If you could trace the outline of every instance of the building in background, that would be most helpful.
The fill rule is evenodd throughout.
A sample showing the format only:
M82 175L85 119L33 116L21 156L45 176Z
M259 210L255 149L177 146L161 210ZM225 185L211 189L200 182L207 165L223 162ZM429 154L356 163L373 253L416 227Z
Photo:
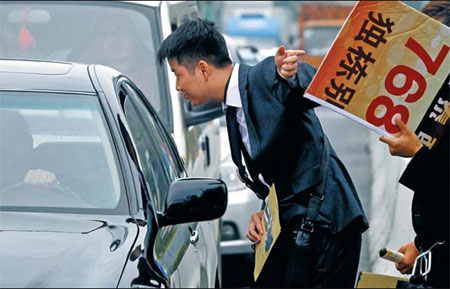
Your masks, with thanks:
M350 13L353 7L353 2L347 2L340 3L336 2L331 2L331 4L319 3L305 4L300 6L298 16L298 30L299 48L306 51L305 55L301 57L301 61L311 64L312 66L319 67L319 66L329 50L346 19Z

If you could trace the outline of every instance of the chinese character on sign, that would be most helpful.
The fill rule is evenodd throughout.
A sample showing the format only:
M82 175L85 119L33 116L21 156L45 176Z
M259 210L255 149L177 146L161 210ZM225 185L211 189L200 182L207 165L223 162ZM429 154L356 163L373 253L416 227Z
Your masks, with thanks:
M424 145L430 149L433 147L436 142L437 139L429 135L422 132L419 132L418 137L419 139L422 143Z
M358 45L358 51L352 47L348 48L349 53L346 53L348 65L345 60L340 60L340 67L344 68L347 71L336 71L338 76L346 75L349 81L353 75L357 75L354 84L357 85L361 77L366 77L367 75L366 71L367 67L367 62L375 63L375 59L371 57L373 53L365 53L362 47ZM364 62L364 65L361 63ZM351 56L354 55L354 57Z
M355 92L355 90L348 87L344 87L344 85L342 82L338 87L335 81L335 79L331 79L331 85L333 89L333 91L331 91L329 87L325 87L325 92L328 97L326 101L333 104L338 107L342 109L344 108L344 106L349 104Z
M382 13L377 13L378 19L375 18L373 12L369 13L369 18L372 23L368 28L369 20L365 20L361 29L358 34L355 38L355 40L361 40L375 48L377 48L380 42L382 43L386 43L386 39L384 37L386 33L392 33L392 27L395 23L390 21L390 17L383 21Z
M441 98L439 98L438 102L439 103L434 106L434 111L430 113L429 117L434 119L437 122L443 125L445 125L447 122L450 115L450 103L449 101L445 101Z

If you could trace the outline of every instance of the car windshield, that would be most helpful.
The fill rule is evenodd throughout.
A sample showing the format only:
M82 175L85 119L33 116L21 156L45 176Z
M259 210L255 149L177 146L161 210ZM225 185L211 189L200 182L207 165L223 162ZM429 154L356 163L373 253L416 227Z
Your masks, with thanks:
M305 50L308 54L318 56L322 56L326 55L334 41L341 28L342 27L307 27L304 31L304 40Z
M122 196L122 183L118 171L117 159L98 100L95 96L41 93L9 92L0 92L0 204L2 209L13 210L40 210L62 209L66 212L70 209L84 209L88 212L100 209L116 211L121 210L126 202Z
M158 80L154 36L156 29L151 23L156 23L154 14L131 8L136 6L123 3L111 2L54 3L48 2L41 3L37 2L2 2L0 12L0 58L33 59L87 63L97 63L114 68L130 77L149 99L156 111L160 113L162 105ZM154 11L149 8L144 11Z

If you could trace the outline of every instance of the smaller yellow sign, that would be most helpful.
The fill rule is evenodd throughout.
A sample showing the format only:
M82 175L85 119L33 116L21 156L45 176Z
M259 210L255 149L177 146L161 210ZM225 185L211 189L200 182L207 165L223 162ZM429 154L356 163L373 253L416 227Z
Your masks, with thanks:
M387 275L377 274L366 272L360 272L359 281L358 279L357 288L403 288L398 286L409 281L409 279ZM407 287L402 287L405 288Z
M262 239L260 243L256 245L255 259L254 280L256 281L258 277L261 272L264 265L281 231L281 228L279 218L278 202L274 183L271 188L268 196L268 200L264 209L263 224L264 234Z

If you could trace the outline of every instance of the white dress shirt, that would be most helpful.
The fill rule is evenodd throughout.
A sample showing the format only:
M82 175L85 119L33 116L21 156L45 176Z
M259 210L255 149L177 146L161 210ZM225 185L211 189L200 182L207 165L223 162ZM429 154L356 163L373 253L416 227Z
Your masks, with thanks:
M225 112L228 106L232 106L236 108L236 119L238 123L240 133L242 137L242 141L250 157L252 159L249 136L246 122L242 106L241 96L239 90L239 83L238 79L239 75L239 64L234 64L232 72L226 93L226 100L223 105ZM260 173L258 177L262 183L270 189L270 187L264 180Z
M224 105L226 111L227 106L232 106L236 108L236 118L239 126L239 130L242 137L242 141L250 157L252 157L251 153L249 136L246 122L242 106L241 95L240 97L238 78L239 64L235 64L233 68L232 72L226 93L226 101Z

